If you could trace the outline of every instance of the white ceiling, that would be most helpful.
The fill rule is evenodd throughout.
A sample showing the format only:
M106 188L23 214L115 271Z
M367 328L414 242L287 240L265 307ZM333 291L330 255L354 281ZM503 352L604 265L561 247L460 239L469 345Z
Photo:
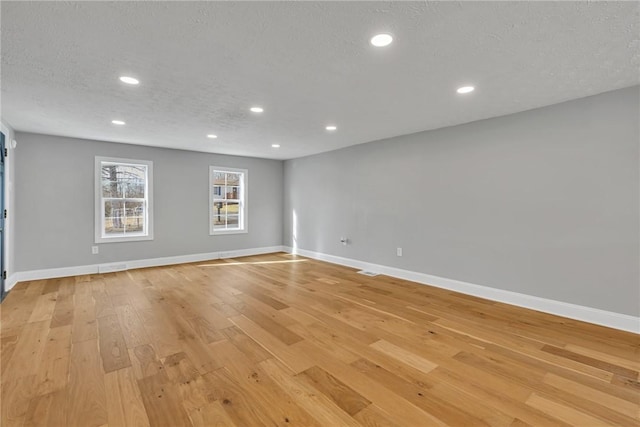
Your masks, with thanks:
M298 157L403 134L442 127L512 113L640 83L639 2L258 2L2 2L1 6L2 118L17 130L67 136L220 153L282 159ZM379 31L394 34L394 43L386 48L372 48L368 39ZM120 74L138 77L142 83L135 88L118 82ZM474 84L478 89L470 95L457 95L454 89L463 84ZM262 105L266 111L259 116L248 111L251 105ZM128 122L122 128L110 124L113 118ZM332 133L324 129L327 124L337 124L338 130ZM215 140L205 138L210 132L220 136ZM270 148L273 143L281 144L281 149Z

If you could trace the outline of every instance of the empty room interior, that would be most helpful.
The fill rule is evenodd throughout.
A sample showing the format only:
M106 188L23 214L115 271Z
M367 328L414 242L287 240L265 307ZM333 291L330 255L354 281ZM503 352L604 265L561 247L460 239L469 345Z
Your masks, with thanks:
M1 425L63 427L180 426L381 426L574 426L640 426L640 2L538 2L379 2L1 1L0 6L0 157Z

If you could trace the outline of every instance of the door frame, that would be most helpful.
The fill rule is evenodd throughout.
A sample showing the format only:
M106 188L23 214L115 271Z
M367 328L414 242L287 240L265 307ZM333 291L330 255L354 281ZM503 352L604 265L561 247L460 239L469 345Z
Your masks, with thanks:
M7 148L7 134L6 136L3 129L0 133L0 161L1 165L0 176L0 227L2 230L0 242L0 301L4 300L5 292L5 275L6 268L5 263L7 246L6 245L6 221L4 217L4 211L6 208L6 176L7 166L5 153Z

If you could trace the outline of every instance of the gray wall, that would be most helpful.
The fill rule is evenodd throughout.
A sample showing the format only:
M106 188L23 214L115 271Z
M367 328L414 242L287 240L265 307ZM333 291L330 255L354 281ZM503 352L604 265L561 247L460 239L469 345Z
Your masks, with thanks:
M18 146L15 152L15 202L16 218L15 267L17 271L85 265L121 261L282 245L283 161L219 155L23 133L17 133ZM94 156L107 156L154 161L154 241L100 244L99 255L91 255L94 238ZM249 232L245 234L210 236L208 224L208 181L209 165L224 166L248 169L248 220Z
M639 255L639 87L634 87L540 109L454 127L403 136L285 162L284 245L375 263L636 316L640 313ZM352 244L341 246L339 236L348 236ZM396 247L404 248L404 257L396 257Z

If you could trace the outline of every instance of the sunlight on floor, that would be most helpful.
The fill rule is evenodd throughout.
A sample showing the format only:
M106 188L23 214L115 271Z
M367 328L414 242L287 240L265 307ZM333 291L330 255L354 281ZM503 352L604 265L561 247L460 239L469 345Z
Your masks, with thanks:
M289 260L271 261L249 262L234 262L215 264L201 264L197 267L217 267L222 266L245 265L254 265L267 264L290 263L305 262L309 259L296 259L294 260Z

